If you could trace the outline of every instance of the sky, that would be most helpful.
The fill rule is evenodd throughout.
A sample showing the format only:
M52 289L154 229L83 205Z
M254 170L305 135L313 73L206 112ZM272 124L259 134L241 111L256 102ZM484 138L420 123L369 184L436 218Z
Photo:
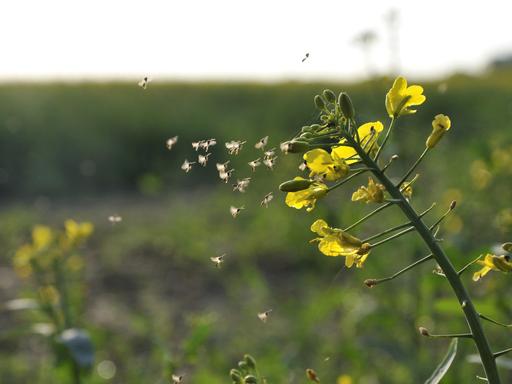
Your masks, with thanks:
M0 0L0 44L2 51L0 62L0 81L31 80L137 79L147 75L154 80L162 79L201 80L205 79L273 81L277 80L360 79L372 73L386 74L396 67L402 75L424 78L440 77L456 71L475 72L484 70L489 60L495 56L512 53L512 33L510 25L512 2L504 0L471 1L327 0L304 1L296 0L236 0L160 0L131 1L127 0ZM366 50L353 41L364 31L373 31L378 37ZM390 30L386 17L393 8L398 12L398 22L394 32L398 38L390 39ZM398 49L390 50L391 40ZM306 52L310 56L303 62Z

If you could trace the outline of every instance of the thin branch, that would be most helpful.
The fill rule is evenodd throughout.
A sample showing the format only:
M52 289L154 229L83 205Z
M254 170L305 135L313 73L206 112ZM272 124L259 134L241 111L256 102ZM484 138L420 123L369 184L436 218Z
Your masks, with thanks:
M512 348L507 348L507 349L494 353L493 356L495 359L498 358L498 357L508 353L512 351Z
M387 203L385 204L380 206L363 217L348 227L343 230L344 231L346 232L367 220L368 219L372 216L384 209L392 205L394 203Z
M481 318L494 324L507 328L512 328L512 324L506 324L499 322L484 315L480 313L479 314L480 318Z
M398 187L404 183L407 179L414 171L416 168L421 162L425 156L428 152L430 148L427 147L412 166L411 167L402 178L400 182L397 185Z
M368 279L364 281L364 284L371 288L372 287L383 282L389 281L394 279L413 268L433 258L433 254L430 254L404 268L392 275L388 277L377 279Z

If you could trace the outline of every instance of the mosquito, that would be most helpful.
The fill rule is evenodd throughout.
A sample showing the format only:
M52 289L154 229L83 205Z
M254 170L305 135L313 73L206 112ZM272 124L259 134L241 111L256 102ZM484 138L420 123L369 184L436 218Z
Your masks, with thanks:
M277 156L276 157L272 157L266 158L263 160L263 164L271 170L273 170L276 162Z
M250 182L251 178L250 177L239 180L241 179L237 179L237 181L234 185L233 183L233 191L237 191L237 190L242 193L244 193Z
M145 90L145 88L146 90L148 85L151 80L148 76L144 76L143 79L138 82L138 85Z
M268 143L269 136L266 136L262 138L253 146L257 149L260 149L264 150L265 147Z
M261 202L260 205L265 207L268 208L268 205L270 202L274 197L272 192L271 192L267 194Z
M222 181L227 184L229 180L229 179L234 171L234 169L230 169L232 170L225 171L221 171L219 172L219 176Z
M224 172L228 169L228 165L230 161L229 160L224 163L218 163L217 162L216 167L220 174L220 172Z
M302 60L302 63L306 61L309 57L310 54L308 53L307 52Z
M245 209L244 206L238 207L230 206L230 214L231 214L233 218L235 218L239 215L241 211Z
M185 171L187 173L191 171L193 163L194 164L196 163L194 162L190 162L187 160L185 160L181 166L181 169Z
M256 158L258 159L251 161L248 163L254 173L256 171L256 167L260 166L261 164L260 158Z
M208 154L204 155L199 154L198 157L198 162L201 166L205 167L207 164L208 159L211 154L212 153L206 153Z
M224 262L224 257L225 259L226 254L222 254L222 255L214 257L210 257L210 260L214 263L217 268L220 268L222 263Z
M242 148L246 141L236 141L235 140L225 143L226 148L228 149L228 153L231 154L238 155L239 152Z
M258 313L257 315L260 320L264 323L266 323L269 317L271 312L272 312L272 309L269 309L269 310L262 312Z
M122 217L118 215L111 215L108 217L108 221L112 223L112 224L116 224L122 222Z
M167 150L171 150L175 144L176 144L178 140L178 136L176 136L169 138L166 142L166 147L169 149Z

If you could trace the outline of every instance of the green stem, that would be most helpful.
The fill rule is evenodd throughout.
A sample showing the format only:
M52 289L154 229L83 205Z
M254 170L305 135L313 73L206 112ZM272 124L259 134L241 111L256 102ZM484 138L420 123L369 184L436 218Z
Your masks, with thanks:
M396 119L395 117L392 117L389 125L384 139L381 145L377 151L377 152L373 161L376 163L381 153L389 138L391 132L394 126ZM365 156L368 157L369 159L369 156Z
M451 262L433 235L431 231L422 220L394 183L380 170L372 170L373 174L386 189L393 199L399 200L402 202L397 204L405 215L410 221L429 249L438 264L444 273L460 303L465 303L462 308L472 336L479 353L486 376L490 384L499 384L501 383L494 357L487 338L483 330L479 315L466 289L462 283L458 274ZM367 167L372 168L377 168L377 164L349 135L347 139L354 148ZM392 125L395 119L392 119L390 126ZM388 135L387 134L384 143L385 144Z
M410 226L411 226L411 222L407 222L388 229L363 240L362 241L363 243L368 242L382 236ZM420 214L419 215L420 218L427 214L435 205L436 204L432 204L429 208Z
M410 226L402 231L397 233L378 242L370 245L372 246L370 247L374 248L378 246L393 240L406 234L414 230L415 230L415 226ZM363 243L365 242L364 240Z
M429 150L429 148L427 147L412 166L411 167L403 177L399 183L398 182L397 186L401 186L414 171L416 168L421 162Z
M342 230L346 232L353 228L362 223L377 213L386 208L392 205L394 203L389 202L380 206L363 217L348 227Z
M397 272L390 276L384 278L376 279L369 279L365 281L365 284L370 287L372 287L380 283L392 280L398 277L404 273L428 260L432 259L434 255L430 254L426 256L409 265Z
M367 171L365 170L360 170L343 180L335 184L328 188L328 192L329 192L343 185L352 179L361 174Z
M512 350L512 348L507 348L507 349L494 353L494 358L496 358L507 353L511 352Z
M64 320L64 328L72 328L72 320L70 310L68 292L67 286L64 274L62 270L61 265L62 260L56 259L53 264L55 275L56 287L60 295L61 299L61 307Z

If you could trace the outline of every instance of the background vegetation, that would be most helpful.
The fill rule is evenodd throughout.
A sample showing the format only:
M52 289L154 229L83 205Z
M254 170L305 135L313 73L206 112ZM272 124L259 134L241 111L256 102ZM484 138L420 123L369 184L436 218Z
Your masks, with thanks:
M310 214L285 207L277 185L297 172L297 158L280 154L275 172L260 167L253 176L247 163L260 155L252 143L269 134L271 146L277 146L299 127L316 121L312 98L324 88L350 91L361 122L385 119L384 96L392 80L378 79L358 84L150 84L146 92L132 84L3 84L0 89L0 302L34 295L14 274L10 263L15 250L29 238L31 228L38 223L60 226L65 218L94 222L97 231L83 251L86 261L84 295L82 325L91 332L96 348L96 363L108 360L116 364L116 374L109 380L96 368L90 376L90 383L166 383L173 367L186 374L187 383L229 383L228 372L245 352L253 354L269 383L306 383L305 368L314 368L324 383L334 383L340 375L349 375L355 383L417 383L426 379L445 353L448 341L421 338L416 330L419 324L440 333L467 329L445 279L432 273L433 265L428 263L399 279L368 290L362 283L363 279L388 275L427 253L414 234L371 255L363 270L342 270L343 259L323 257L308 240L314 237L308 226L319 216L343 228L372 208L347 202L352 191L365 181L360 179L328 198ZM502 71L475 77L460 75L424 84L427 100L414 119L402 118L385 158L397 152L401 160L390 169L398 177L422 150L435 113L449 114L454 126L424 165L415 188L414 205L425 208L437 200L437 213L444 211L451 200L458 200L457 212L443 225L445 246L453 262L460 266L501 242L512 241L512 72ZM0 310L0 383L64 383L61 370L52 368L52 355L42 337L34 334L31 324L45 320L35 313ZM509 276L499 274L475 284L468 273L466 279L480 311L503 322L512 322ZM460 352L444 383L470 383L481 371L473 356L472 344L461 339ZM209 165L186 174L179 168L184 159L196 160L190 141L212 137L217 139ZM214 163L231 159L237 177L254 177L246 195L238 194L218 180ZM402 220L397 212L367 223L361 229L366 235ZM485 324L496 350L509 347L503 329ZM238 157L228 156L223 144L232 138L249 141ZM512 360L501 357L504 382L512 381ZM216 269L208 257L228 253L223 269ZM235 221L229 214L229 205L245 205L246 209ZM267 209L260 207L261 198L272 190L276 197ZM264 325L255 314L272 307L271 319ZM179 142L171 152L166 149L165 139L179 134ZM106 219L113 214L121 215L124 221L114 226Z

